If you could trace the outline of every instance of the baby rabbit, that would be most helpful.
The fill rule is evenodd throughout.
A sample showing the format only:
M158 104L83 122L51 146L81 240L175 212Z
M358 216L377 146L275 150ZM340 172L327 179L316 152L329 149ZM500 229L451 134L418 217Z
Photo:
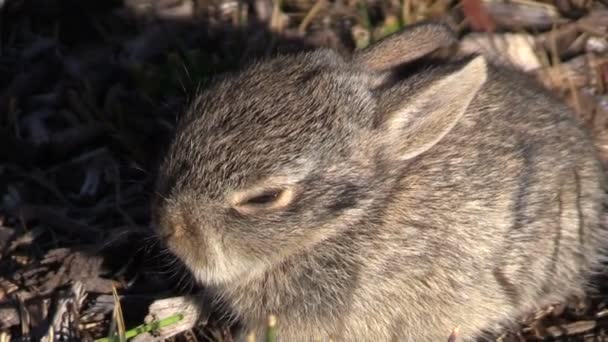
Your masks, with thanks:
M457 326L461 341L471 341L507 327L523 315L586 289L590 275L600 266L608 236L601 224L602 204L605 199L603 171L592 142L567 107L524 76L494 67L481 56L450 60L416 69L403 66L456 41L452 33L440 24L426 23L413 26L345 59L329 49L270 58L217 80L212 87L198 95L180 124L159 173L156 219L160 236L170 250L186 264L197 279L236 315L246 329L262 334L269 314L277 316L280 341L445 341Z

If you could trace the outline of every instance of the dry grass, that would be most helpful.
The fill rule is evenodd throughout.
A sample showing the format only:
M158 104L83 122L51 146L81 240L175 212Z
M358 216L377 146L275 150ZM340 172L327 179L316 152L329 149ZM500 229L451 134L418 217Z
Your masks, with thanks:
M364 46L408 24L428 18L441 18L463 34L475 31L529 33L533 39L526 44L536 58L507 53L515 40L507 39L503 45L491 41L495 53L525 69L536 62L541 67L531 70L544 84L565 98L589 127L608 161L608 18L606 1L563 0L559 1L435 0L334 1L330 0L235 1L147 0L113 1L0 1L0 192L0 341L25 335L37 340L51 331L50 340L92 340L106 337L116 326L119 337L143 323L148 304L157 297L194 292L196 288L178 265L170 265L149 234L149 203L155 166L190 95L214 74L236 68L249 60L279 52L327 45L344 53ZM500 341L531 341L554 340L590 341L607 339L608 309L604 287L598 295L549 308L528 319L523 330L500 337ZM228 330L213 316L206 325L181 335L178 340L230 340ZM72 318L70 325L55 322L57 306L67 300L64 311ZM74 283L82 284L86 299L69 301ZM118 289L121 306L114 306L113 288Z

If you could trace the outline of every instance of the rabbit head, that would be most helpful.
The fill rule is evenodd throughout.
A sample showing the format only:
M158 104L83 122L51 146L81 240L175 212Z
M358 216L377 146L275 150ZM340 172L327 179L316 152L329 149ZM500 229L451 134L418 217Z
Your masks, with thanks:
M280 56L250 65L240 72L223 76L195 99L176 133L160 172L157 187L160 199L157 211L160 233L170 250L183 260L202 283L216 285L245 279L261 272L293 254L304 253L318 243L348 229L374 210L374 201L389 195L398 173L412 159L424 153L450 132L486 79L486 65L483 57L474 57L441 72L431 69L424 71L424 77L411 77L397 85L391 77L402 65L454 42L453 36L445 26L431 24L414 26L404 33L390 37L346 59L328 49L294 55Z

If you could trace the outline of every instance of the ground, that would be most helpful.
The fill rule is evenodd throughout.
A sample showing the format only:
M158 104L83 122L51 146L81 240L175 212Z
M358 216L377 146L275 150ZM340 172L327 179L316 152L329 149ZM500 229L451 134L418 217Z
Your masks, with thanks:
M529 72L565 99L590 129L605 160L608 160L608 2L597 0L517 1L483 0L386 0L382 1L332 0L121 0L91 1L64 0L0 0L0 233L0 342L9 336L37 340L52 333L55 339L91 340L107 337L110 332L143 324L150 303L156 299L193 293L197 288L183 269L171 263L172 258L162 253L149 228L150 204L155 170L176 122L196 89L202 89L212 75L235 68L254 58L326 45L346 54L399 29L404 25L429 18L445 21L459 33L467 49L480 49L491 58ZM525 320L522 329L498 338L503 341L608 341L608 292L598 276L599 292L548 308ZM230 340L229 331L212 317L195 328L177 335L176 340Z

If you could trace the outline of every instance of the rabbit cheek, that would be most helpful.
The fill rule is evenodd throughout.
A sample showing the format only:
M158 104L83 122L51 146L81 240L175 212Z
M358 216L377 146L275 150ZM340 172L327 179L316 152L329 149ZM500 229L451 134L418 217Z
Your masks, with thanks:
M204 264L200 263L196 260L193 260L191 270L197 280L204 284L219 285L231 282L241 278L256 270L256 264L249 259L233 253L234 249L226 249L214 242L204 253L208 263Z
M169 239L168 243L169 247L187 266L198 281L204 284L218 285L232 281L241 277L245 274L252 271L255 266L251 258L247 258L240 255L238 247L224 246L221 236L216 235L211 229L205 231L201 231L194 237L187 237L187 236Z

